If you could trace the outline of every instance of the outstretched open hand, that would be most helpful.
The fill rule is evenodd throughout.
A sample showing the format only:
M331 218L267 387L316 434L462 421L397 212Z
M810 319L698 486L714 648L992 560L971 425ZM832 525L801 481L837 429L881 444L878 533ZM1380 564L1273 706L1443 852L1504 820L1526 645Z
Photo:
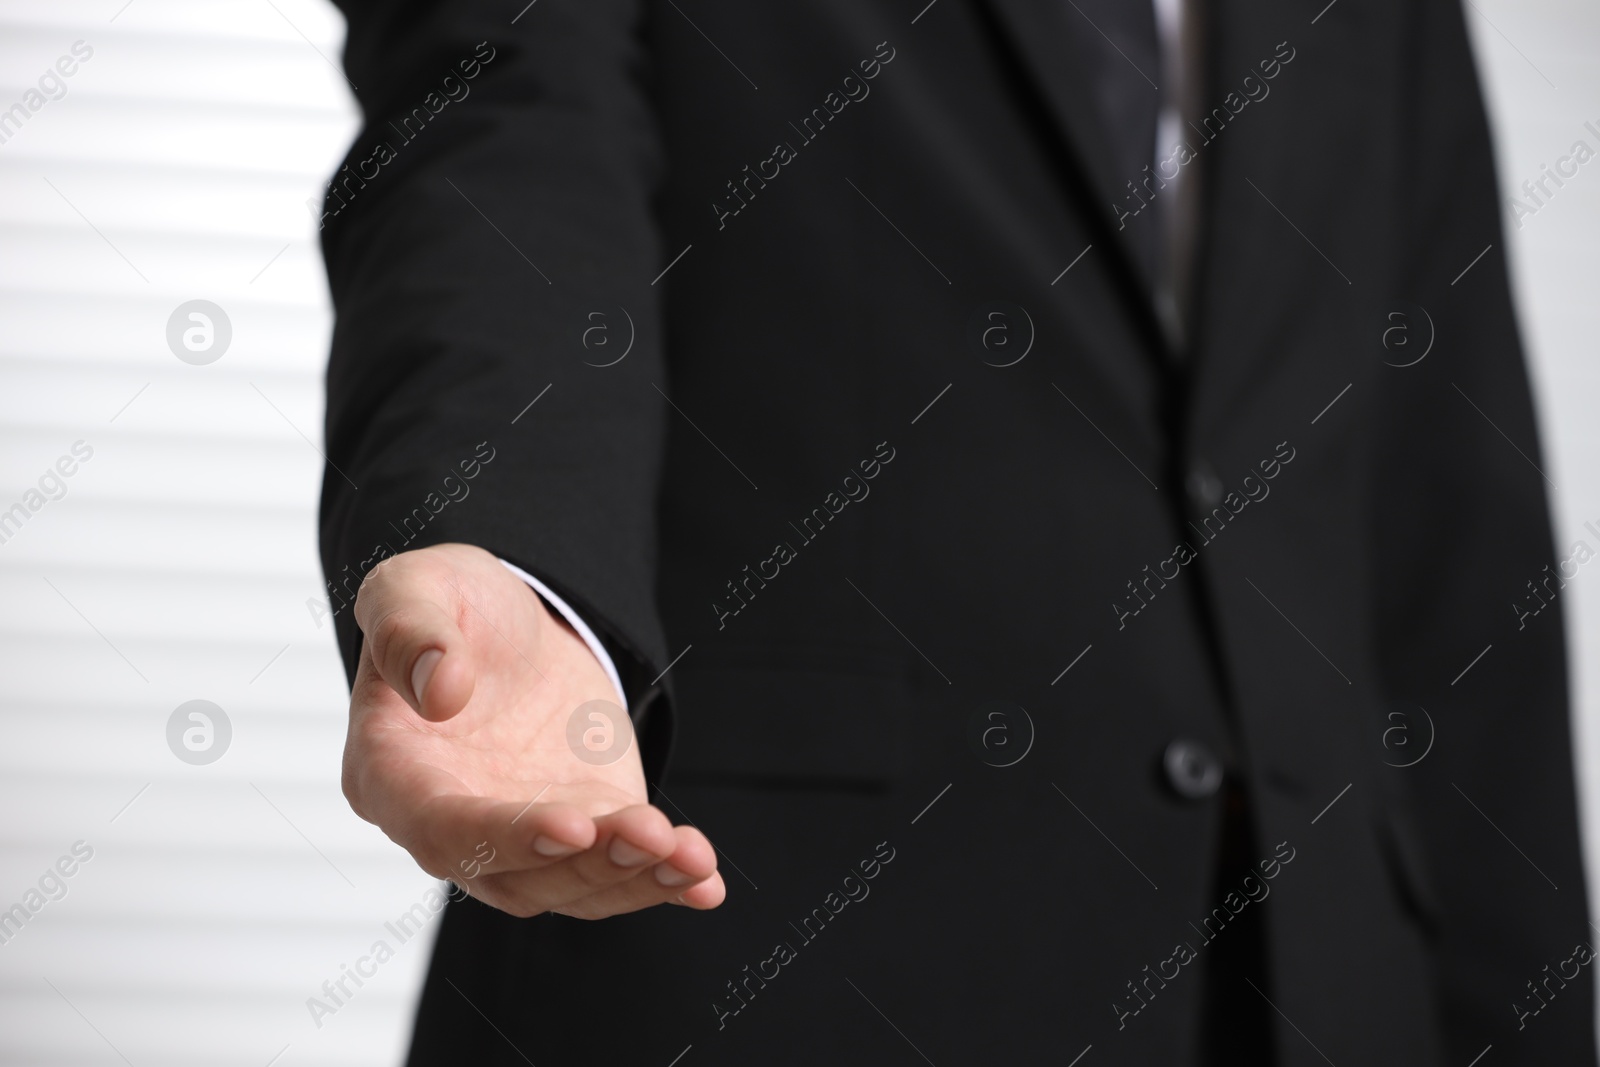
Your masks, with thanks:
M672 826L665 814L649 804L638 748L608 676L583 640L495 557L476 547L450 543L403 553L380 564L363 582L354 613L365 638L352 694L343 770L343 790L353 809L409 851L426 872L453 881L480 900L518 917L553 911L580 918L602 918L668 902L705 910L719 905L726 895L712 846L696 828ZM568 719L584 704L579 730L616 731L607 752L585 759L569 740Z

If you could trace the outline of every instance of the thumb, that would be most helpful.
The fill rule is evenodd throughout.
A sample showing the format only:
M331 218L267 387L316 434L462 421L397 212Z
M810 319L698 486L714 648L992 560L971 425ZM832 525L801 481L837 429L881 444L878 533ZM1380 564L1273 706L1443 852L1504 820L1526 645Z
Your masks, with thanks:
M439 722L453 717L464 707L474 691L476 671L470 646L457 624L454 583L442 579L436 559L424 564L398 555L376 569L360 587L353 614L364 636L364 653L385 682L425 719Z

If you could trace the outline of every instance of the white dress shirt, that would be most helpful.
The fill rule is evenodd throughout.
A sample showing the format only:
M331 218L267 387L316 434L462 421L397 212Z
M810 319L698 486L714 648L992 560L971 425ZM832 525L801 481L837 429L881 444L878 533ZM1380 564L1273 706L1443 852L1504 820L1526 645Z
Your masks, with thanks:
M614 687L620 707L627 708L628 702L615 663L594 631L572 607L537 578L513 564L502 559L502 564L530 585L541 598L570 624L596 657Z

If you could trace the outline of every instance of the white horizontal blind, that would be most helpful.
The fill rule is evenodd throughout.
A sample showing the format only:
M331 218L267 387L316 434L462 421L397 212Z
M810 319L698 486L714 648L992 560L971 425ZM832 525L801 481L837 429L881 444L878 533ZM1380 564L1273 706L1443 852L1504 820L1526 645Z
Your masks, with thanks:
M399 1061L432 931L403 945L384 928L434 885L396 847L348 811L337 786L346 694L329 624L319 629L306 602L320 594L313 519L320 476L320 384L331 320L308 200L356 132L355 108L336 64L343 23L322 0L11 0L0 7L0 683L0 1063L146 1065L387 1064ZM185 763L168 747L168 717L191 699L214 702L232 727L225 755L206 765ZM220 306L232 330L227 350L204 366L182 361L168 344L168 316L197 298ZM383 938L396 952L372 977L323 991ZM333 1009L313 1020L308 997Z

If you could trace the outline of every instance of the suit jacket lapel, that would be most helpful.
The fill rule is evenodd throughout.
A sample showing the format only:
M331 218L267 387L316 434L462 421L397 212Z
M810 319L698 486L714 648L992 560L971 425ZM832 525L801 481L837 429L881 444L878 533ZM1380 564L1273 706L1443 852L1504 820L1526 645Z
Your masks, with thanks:
M1098 33L1069 0L984 0L997 16L999 24L1074 157L1094 196L1090 213L1108 227L1111 242L1135 278L1143 278L1136 256L1126 238L1115 206L1125 202L1128 181L1139 176L1116 174L1114 156L1080 59L1076 37Z

